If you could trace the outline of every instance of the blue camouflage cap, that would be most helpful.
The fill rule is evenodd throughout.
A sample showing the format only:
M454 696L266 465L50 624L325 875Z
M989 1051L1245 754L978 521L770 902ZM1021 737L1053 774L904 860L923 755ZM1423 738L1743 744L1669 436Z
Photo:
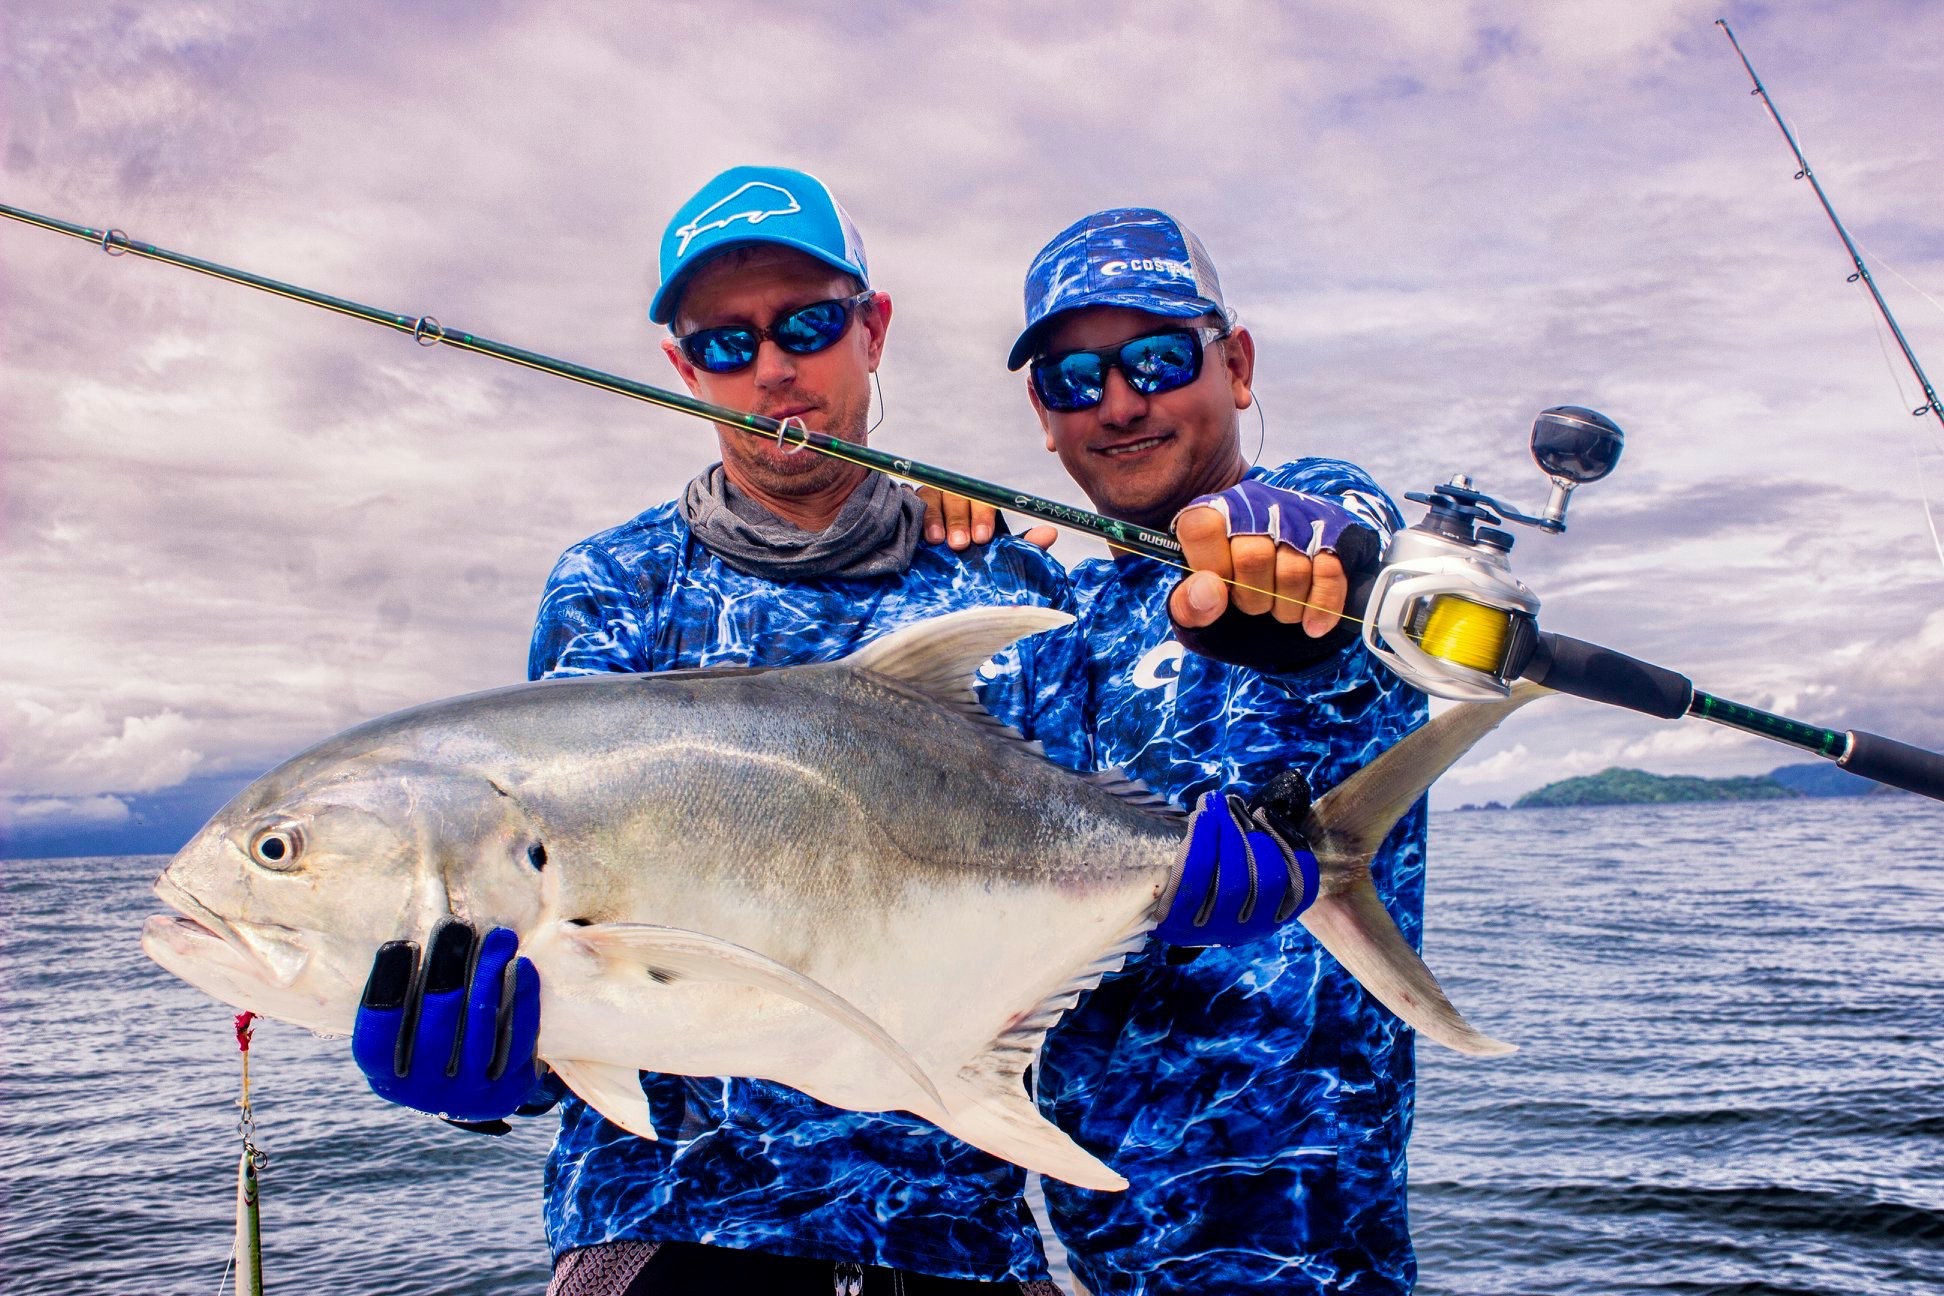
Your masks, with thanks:
M1176 219L1156 209L1116 208L1096 212L1067 227L1040 251L1028 269L1025 285L1026 326L1011 351L1007 367L1016 371L1032 357L1052 318L1063 313L1088 306L1125 306L1163 317L1188 319L1227 312L1215 268L1201 241Z
M709 181L673 215L662 237L659 260L661 283L650 304L649 318L658 325L672 321L688 278L715 254L737 246L768 243L796 249L858 278L868 287L864 246L849 215L822 181L804 172L788 168L745 166L728 169Z

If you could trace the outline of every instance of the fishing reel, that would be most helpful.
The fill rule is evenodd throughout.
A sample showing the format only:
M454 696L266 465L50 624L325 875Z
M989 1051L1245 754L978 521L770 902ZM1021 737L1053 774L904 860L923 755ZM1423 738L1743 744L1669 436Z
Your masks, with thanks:
M1551 495L1539 516L1525 514L1475 489L1472 479L1461 472L1427 493L1409 493L1406 499L1428 506L1424 519L1393 536L1367 600L1362 634L1367 647L1394 672L1423 691L1452 700L1489 702L1505 698L1539 646L1538 597L1512 574L1508 558L1515 538L1504 526L1513 523L1562 534L1570 495L1578 486L1606 477L1618 463L1623 445L1623 431L1607 417L1584 407L1562 406L1545 410L1533 424L1532 456L1551 481Z

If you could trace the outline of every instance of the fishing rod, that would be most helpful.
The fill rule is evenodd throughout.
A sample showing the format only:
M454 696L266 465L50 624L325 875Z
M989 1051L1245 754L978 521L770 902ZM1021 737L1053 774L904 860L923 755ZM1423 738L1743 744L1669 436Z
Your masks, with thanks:
M1876 781L1944 800L1944 756L1870 733L1820 728L1701 692L1684 676L1589 642L1537 630L1538 597L1510 573L1511 534L1498 528L1511 522L1561 534L1571 491L1612 471L1624 440L1613 421L1583 407L1563 406L1543 412L1533 427L1532 451L1554 488L1542 515L1528 516L1477 491L1462 473L1428 493L1406 496L1428 506L1426 517L1392 538L1376 577L1354 589L1344 619L1361 623L1364 641L1393 672L1428 693L1457 700L1502 700L1519 677L1561 692L1663 718L1693 716L1808 751ZM92 243L110 255L132 255L184 268L407 333L421 346L449 346L565 378L796 447L1094 536L1122 550L1186 569L1180 542L1172 535L809 430L798 417L781 420L736 410L450 328L431 316L393 313L135 241L119 229L90 228L0 204L0 216Z
M0 204L0 216L93 243L112 256L128 255L169 264L383 326L412 336L422 347L445 346L484 355L775 440L779 445L813 450L888 475L1083 532L1145 556L1181 563L1182 545L1171 534L1125 522L810 430L795 416L781 420L737 410L449 328L430 315L411 316L390 312L132 240L120 229L94 229Z
M1722 28L1751 79L1753 95L1759 96L1784 137L1798 164L1794 179L1808 179L1818 200L1848 253L1854 268L1847 281L1862 283L1868 291L1879 313L1889 328L1924 395L1925 402L1911 411L1913 416L1933 415L1944 427L1944 406L1882 295L1861 254L1836 212L1796 140L1726 21L1718 18L1715 23Z

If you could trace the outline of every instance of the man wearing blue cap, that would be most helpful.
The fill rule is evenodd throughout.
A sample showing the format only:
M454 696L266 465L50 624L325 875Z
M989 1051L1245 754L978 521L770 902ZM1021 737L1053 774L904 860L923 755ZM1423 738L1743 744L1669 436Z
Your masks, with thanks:
M1023 1173L908 1114L843 1112L773 1082L643 1074L658 1141L631 1136L572 1094L560 1094L563 1121L545 1176L545 1212L558 1296L644 1296L663 1292L946 1293L1050 1291L1037 1228L1023 1201ZM533 630L529 677L817 662L839 658L900 625L975 605L1060 603L1065 577L1041 549L1006 535L957 553L922 541L923 507L887 477L725 426L718 429L721 458L674 499L568 549L551 572ZM889 297L871 288L863 246L849 217L820 180L796 170L739 166L709 181L671 219L661 245L662 281L649 316L673 330L663 348L692 393L862 444L870 392L892 311ZM472 930L454 922L435 935L421 972L415 947L400 943L379 956L354 1035L354 1052L376 1091L395 1101L477 1124L495 1123L533 1096L538 983L522 959L508 995L500 987L514 953L511 932L493 931L475 949ZM512 1035L498 1071L452 1043L466 1016L465 1039ZM462 1057L457 1076L411 1059Z
M1378 560L1379 536L1402 524L1394 506L1364 472L1343 461L1304 457L1270 470L1249 466L1241 450L1238 412L1253 402L1254 341L1226 307L1214 266L1199 240L1170 216L1150 209L1110 209L1082 219L1053 239L1033 261L1026 282L1027 322L1009 364L1029 367L1028 392L1050 449L1103 512L1152 527L1175 526L1195 575L1134 554L1083 563L1072 573L1076 624L1020 643L991 668L985 703L1074 769L1121 768L1182 805L1201 804L1205 825L1225 803L1237 827L1252 829L1250 803L1287 769L1301 772L1318 791L1334 786L1425 719L1425 697L1380 667L1340 617L1349 583ZM1094 1296L1203 1292L1408 1292L1416 1275L1405 1215L1405 1147L1413 1096L1411 1033L1296 925L1215 923L1202 939L1191 915L1171 914L1149 948L1084 998L1049 1035L1040 1059L1039 1098L1044 1113L1131 1181L1124 1194L1095 1193L1047 1181L1051 1221ZM1426 819L1422 801L1392 832L1371 864L1378 893L1408 939L1419 940Z

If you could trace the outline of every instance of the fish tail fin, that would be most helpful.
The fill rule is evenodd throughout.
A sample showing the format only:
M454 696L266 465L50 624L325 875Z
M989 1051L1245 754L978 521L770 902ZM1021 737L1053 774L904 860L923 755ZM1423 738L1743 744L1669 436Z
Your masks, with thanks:
M1409 811L1430 785L1487 734L1519 708L1553 691L1525 681L1515 683L1506 701L1490 703L1460 703L1410 733L1319 799L1304 826L1312 847L1328 847L1334 853L1366 860L1373 855L1396 822Z
M1320 799L1304 822L1304 834L1327 874L1322 896L1300 918L1306 929L1382 1004L1425 1035L1460 1052L1482 1056L1502 1055L1516 1048L1476 1030L1451 1003L1435 977L1399 931L1376 892L1369 873L1369 861L1394 826L1438 777L1516 709L1551 691L1522 681L1504 702L1459 704L1411 733Z
M1476 1029L1455 1009L1432 972L1406 941L1380 900L1367 872L1350 887L1318 899L1299 919L1324 948L1376 999L1421 1033L1455 1050L1477 1056L1496 1056L1516 1051L1516 1046L1496 1039Z
M984 1151L1039 1173L1084 1188L1108 1191L1125 1190L1127 1181L1040 1114L1025 1087L1022 1063L985 1068L971 1067L940 1086L949 1108L937 1122L946 1132Z

